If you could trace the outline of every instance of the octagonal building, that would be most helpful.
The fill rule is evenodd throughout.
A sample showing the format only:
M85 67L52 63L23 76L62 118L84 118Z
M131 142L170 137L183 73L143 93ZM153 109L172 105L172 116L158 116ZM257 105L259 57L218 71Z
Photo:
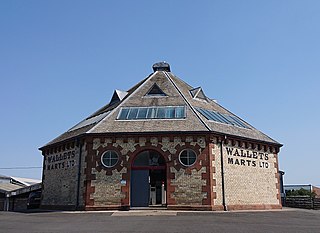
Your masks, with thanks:
M173 74L168 63L160 62L153 65L154 72L127 91L115 90L109 103L41 148L43 159L43 185L41 206L46 209L93 210L148 208L162 208L182 210L225 210L248 209L270 209L281 208L280 189L278 167L278 153L282 145L209 98L201 87L192 87Z

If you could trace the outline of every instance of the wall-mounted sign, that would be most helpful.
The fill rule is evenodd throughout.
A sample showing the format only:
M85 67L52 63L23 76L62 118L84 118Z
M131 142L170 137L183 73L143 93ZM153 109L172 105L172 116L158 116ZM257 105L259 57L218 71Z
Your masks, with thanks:
M45 164L45 168L48 170L62 169L66 169L74 167L76 165L75 158L76 153L75 150L70 150L72 151L68 151L59 153L52 155L48 155L46 158Z
M269 168L270 166L269 161L268 163L269 158L269 154L267 153L250 150L238 149L239 148L230 147L226 147L226 149L228 157L228 164L231 164L243 166L248 166L262 168Z

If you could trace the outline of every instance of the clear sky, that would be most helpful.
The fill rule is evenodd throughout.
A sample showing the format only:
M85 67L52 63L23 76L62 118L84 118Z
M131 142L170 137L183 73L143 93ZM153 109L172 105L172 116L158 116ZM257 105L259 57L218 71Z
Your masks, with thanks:
M202 86L207 96L217 100L222 105L284 145L280 152L280 169L285 171L285 184L310 184L320 185L319 121L320 117L320 0L302 0L256 0L160 1L118 1L81 1L1 0L0 5L0 94L1 112L0 116L1 130L0 174L33 178L41 178L41 169L2 169L16 167L42 167L42 156L38 148L70 128L78 122L109 102L114 89L126 90L151 73L153 63L164 60L170 63L172 72L193 86Z

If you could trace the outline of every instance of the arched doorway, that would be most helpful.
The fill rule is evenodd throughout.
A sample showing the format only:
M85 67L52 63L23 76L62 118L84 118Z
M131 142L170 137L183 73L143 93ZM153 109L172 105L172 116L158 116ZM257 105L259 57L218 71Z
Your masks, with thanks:
M131 203L131 207L141 207L158 206L162 206L166 205L166 165L165 160L161 154L156 151L152 150L146 150L138 154L133 161L131 169L131 183L130 187Z

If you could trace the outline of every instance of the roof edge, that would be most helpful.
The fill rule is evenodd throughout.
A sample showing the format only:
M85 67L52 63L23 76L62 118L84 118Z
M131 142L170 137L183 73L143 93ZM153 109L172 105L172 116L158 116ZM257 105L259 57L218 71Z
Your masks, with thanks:
M209 125L205 122L202 119L199 115L199 114L194 108L192 105L184 95L177 85L172 79L168 73L169 72L163 71L162 71L167 78L172 84L176 89L180 95L184 100L189 107L198 119L200 122L209 132L212 131Z
M147 82L149 80L158 72L160 72L161 71L156 71L148 77L141 83L140 84L133 92L127 95L126 96L123 100L124 101L119 102L119 103L116 107L111 110L110 111L110 112L105 118L100 121L89 130L88 129L87 133L91 133L94 130L106 119L112 115L114 111L115 111L119 108L127 101L129 97L135 93L144 86Z
M220 133L222 132L210 131L184 131L182 132L178 131L174 132L170 131L156 131L152 132L142 132L144 133L138 132L126 132L128 136L129 135L149 135L156 134L158 135L171 133L169 134L178 134L178 135L182 134L186 134L190 133L195 134L204 134L209 135L220 136L230 138L239 139L252 142L268 144L276 146L280 148L284 145L283 144L276 142L270 142L251 138L238 136L230 134ZM42 151L47 148L54 146L71 141L78 140L80 140L86 136L90 136L113 135L123 135L124 132L108 132L104 133L84 133L74 137L67 139L48 145L38 148L38 150Z

